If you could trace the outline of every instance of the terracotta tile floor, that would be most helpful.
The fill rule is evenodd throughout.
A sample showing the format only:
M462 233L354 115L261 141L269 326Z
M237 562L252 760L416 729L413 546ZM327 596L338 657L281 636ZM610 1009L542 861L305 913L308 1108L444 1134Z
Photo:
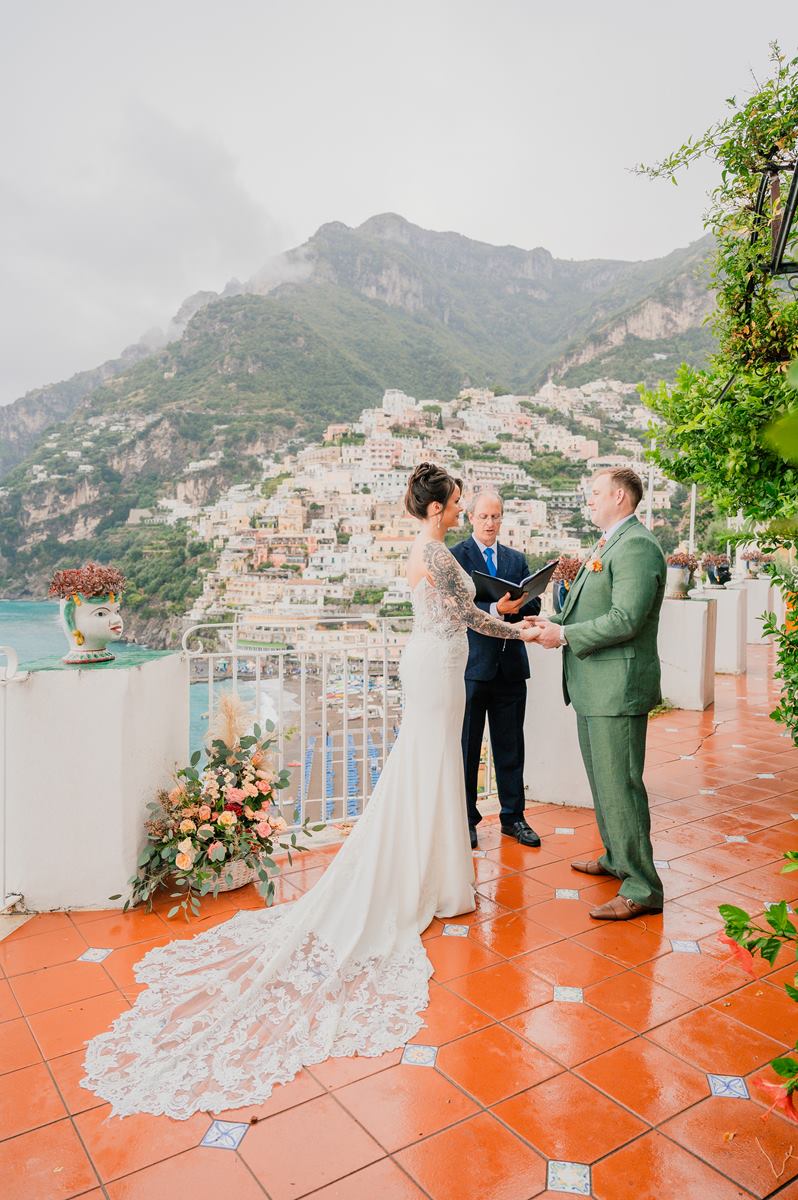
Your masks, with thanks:
M0 943L0 1190L3 1200L159 1200L167 1196L234 1200L522 1200L580 1194L603 1200L731 1200L750 1196L798 1199L798 1127L766 1111L751 1078L798 1036L798 1010L782 990L795 972L786 956L751 979L724 959L717 906L726 900L760 914L770 900L798 901L798 875L779 875L780 855L798 842L798 751L767 716L775 696L770 650L749 647L750 672L744 679L717 678L717 705L703 714L672 711L650 722L648 774L655 842L668 897L665 913L621 925L598 925L587 916L589 907L615 893L615 884L572 872L569 859L599 849L593 812L530 805L528 816L544 837L541 850L525 850L501 837L494 819L480 826L477 913L446 924L436 920L424 936L435 970L426 1025L403 1061L401 1049L378 1059L333 1060L302 1073L262 1105L178 1122L146 1115L108 1124L107 1107L79 1086L84 1040L102 1029L136 997L134 965L151 946L195 932L259 902L250 889L220 897L193 927L166 922L163 906L151 915L90 912L38 915ZM288 903L318 879L332 854L316 852L286 876L280 895ZM214 1118L229 1122L238 1148L203 1145ZM101 962L77 961L90 946L109 951Z

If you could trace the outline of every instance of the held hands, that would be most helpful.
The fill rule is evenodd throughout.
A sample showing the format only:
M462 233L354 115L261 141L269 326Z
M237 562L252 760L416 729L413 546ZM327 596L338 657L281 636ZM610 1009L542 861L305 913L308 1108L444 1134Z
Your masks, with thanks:
M559 648L562 644L560 626L544 618L534 617L525 619L525 623L535 628L537 636L534 640L545 649Z
M504 616L509 615L516 615L525 602L525 597L522 595L518 600L514 601L510 598L510 593L508 592L496 603L497 612Z
M539 642L539 630L526 620L521 624L516 626L520 640L526 643Z

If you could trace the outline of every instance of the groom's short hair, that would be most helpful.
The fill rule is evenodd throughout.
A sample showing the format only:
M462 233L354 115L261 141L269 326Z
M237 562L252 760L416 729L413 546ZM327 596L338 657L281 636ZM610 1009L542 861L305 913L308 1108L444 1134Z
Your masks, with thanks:
M624 490L633 503L633 509L637 508L643 498L643 485L641 479L635 471L627 467L620 468L607 468L598 472L597 475L609 475L614 486Z

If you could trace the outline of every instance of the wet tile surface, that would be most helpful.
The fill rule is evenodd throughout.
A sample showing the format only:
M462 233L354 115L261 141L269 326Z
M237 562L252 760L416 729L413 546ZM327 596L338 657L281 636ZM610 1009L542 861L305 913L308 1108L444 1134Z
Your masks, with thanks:
M186 927L167 922L162 904L153 913L83 912L36 915L0 943L0 1171L2 1200L150 1200L162 1196L287 1200L514 1200L588 1194L598 1200L741 1200L774 1196L798 1200L798 1128L775 1113L763 1121L768 1101L752 1082L796 1037L798 1010L782 989L797 973L788 956L750 977L729 962L718 942L720 903L732 903L758 915L781 899L798 908L798 875L780 875L780 856L798 843L798 752L765 715L775 699L768 648L749 647L749 675L733 682L718 678L716 707L706 713L671 712L649 723L649 781L655 844L668 896L664 912L616 925L592 922L588 909L616 894L617 883L573 872L569 861L601 851L592 811L531 804L527 816L544 840L539 851L500 837L494 817L480 825L477 912L433 923L424 938L434 970L425 1024L411 1043L381 1057L336 1059L306 1069L262 1104L175 1121L147 1115L108 1122L108 1106L80 1086L84 1040L103 1029L136 997L135 965L151 947L188 936L259 902L250 888L221 896L202 922ZM287 904L318 879L328 859L322 856L282 881Z

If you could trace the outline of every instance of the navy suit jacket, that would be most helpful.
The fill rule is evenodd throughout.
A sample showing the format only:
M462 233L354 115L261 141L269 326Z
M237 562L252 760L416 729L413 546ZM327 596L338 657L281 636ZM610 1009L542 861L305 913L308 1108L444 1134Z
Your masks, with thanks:
M517 639L505 640L481 634L468 629L469 655L465 675L466 680L488 681L500 674L507 680L520 680L529 678L530 672L526 644ZM498 576L511 582L519 583L530 573L525 554L496 542L496 563ZM485 559L471 536L450 548L457 561L469 575L475 570L487 572ZM537 615L540 611L540 598L535 598L522 607L517 615L503 618L509 623L519 622L526 616ZM487 613L490 609L490 602L477 602L477 606Z

